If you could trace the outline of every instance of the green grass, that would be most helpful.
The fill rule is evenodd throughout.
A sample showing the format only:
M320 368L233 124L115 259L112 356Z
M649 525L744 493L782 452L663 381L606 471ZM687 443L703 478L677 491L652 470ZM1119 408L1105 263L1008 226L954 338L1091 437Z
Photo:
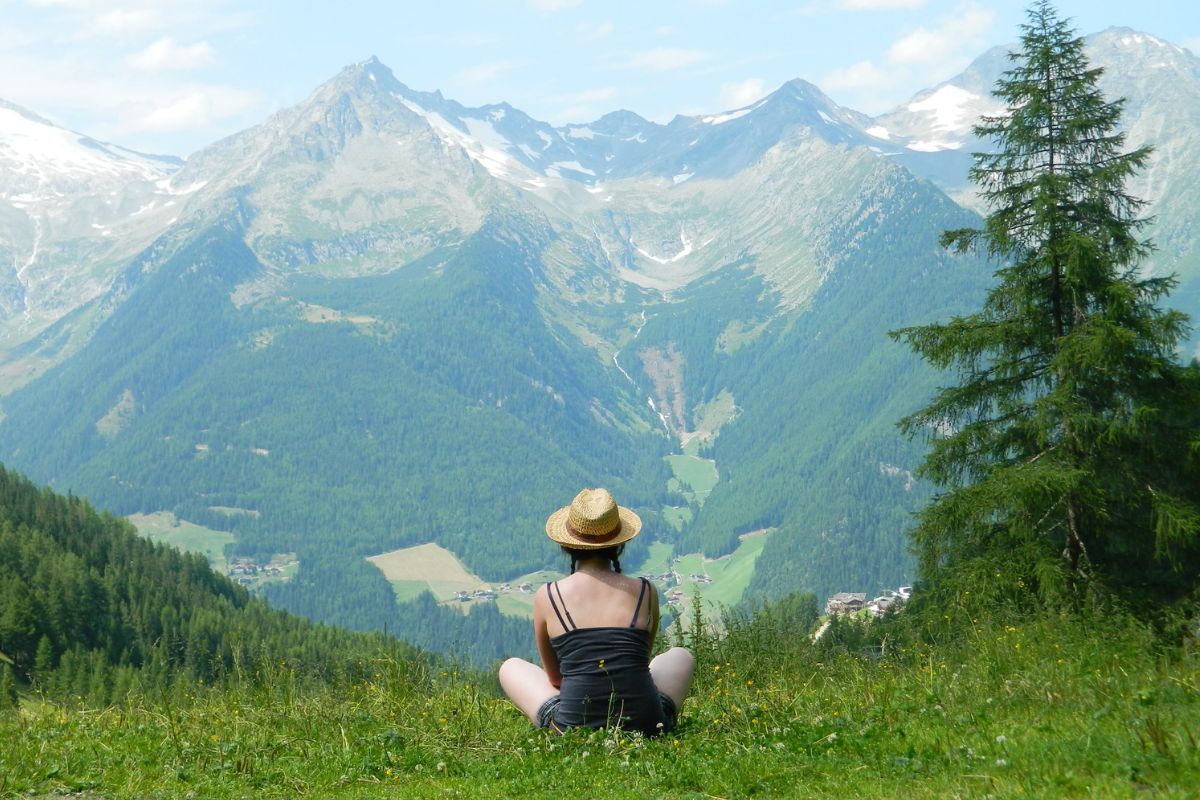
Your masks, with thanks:
M703 505L705 499L719 480L719 475L714 461L689 455L673 455L665 457L673 473L675 484L669 484L670 488L681 493L690 501Z
M684 601L672 612L686 623L691 617L691 606L700 598L703 615L713 620L721 616L721 609L734 606L740 601L754 573L755 565L770 531L742 536L737 548L733 553L718 559L707 559L700 552L674 556L670 545L659 542L652 543L647 559L632 574L657 575L672 570L679 575L680 581L676 587L683 592ZM698 583L689 578L693 574L710 576L712 583Z
M429 585L426 581L408 580L395 580L389 582L396 598L397 602L406 602L414 600L424 592L429 590Z
M695 430L714 433L718 432L722 426L734 418L737 410L733 394L727 389L723 388L711 401L697 405L693 413Z
M533 611L534 594L520 591L519 586L523 583L529 583L534 590L548 582L562 578L565 574L555 571L540 570L518 576L510 582L510 592L499 594L496 603L501 612L510 616L518 616L532 619Z
M909 644L874 662L843 648L808 645L806 632L763 618L750 623L731 621L727 638L693 640L698 657L697 679L676 732L655 741L617 731L552 736L534 729L497 692L490 675L430 671L408 663L382 659L368 680L345 687L301 690L285 668L260 685L147 698L131 695L127 703L96 709L34 700L0 718L0 797L73 793L86 798L397 797L775 798L1191 798L1200 784L1200 661L1195 651L1164 651L1132 622L1049 619L1007 623L978 621L960 640L936 646Z
M682 531L684 527L693 520L693 514L691 508L687 506L665 506L662 511L663 521L677 531Z
M127 519L133 524L140 534L153 540L167 543L183 551L203 554L214 570L222 574L227 573L227 563L225 555L225 547L236 540L232 533L212 529L183 520L177 519L173 513L166 511L148 514L132 514Z

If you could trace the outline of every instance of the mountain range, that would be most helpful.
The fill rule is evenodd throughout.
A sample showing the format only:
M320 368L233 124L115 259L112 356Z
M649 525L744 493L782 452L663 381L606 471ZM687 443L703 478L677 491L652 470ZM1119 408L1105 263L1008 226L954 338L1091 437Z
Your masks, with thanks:
M900 438L893 423L924 400L939 379L884 334L977 305L992 268L976 258L948 254L937 243L941 229L977 224L978 205L965 178L977 115L999 112L987 91L1005 67L1005 50L983 54L964 73L875 118L839 106L811 84L797 79L747 107L658 124L621 110L586 124L551 127L506 104L473 108L405 86L376 58L348 67L296 106L180 160L138 154L57 128L31 112L0 103L0 250L8 267L0 276L0 460L121 514L162 511L233 533L239 555L298 554L300 573L267 595L293 611L358 627L402 629L430 607L400 602L366 556L436 541L486 580L507 580L559 562L538 533L546 514L585 485L605 484L649 522L630 559L648 559L650 542L719 559L750 533L771 532L747 586L747 598L794 591L880 590L911 578L903 531L928 490L911 478L924 446ZM1158 250L1145 269L1180 274L1176 306L1200 313L1195 216L1200 59L1148 34L1112 28L1087 40L1109 96L1125 96L1129 146L1153 142L1156 154L1132 190L1147 200ZM701 489L696 469L716 476Z

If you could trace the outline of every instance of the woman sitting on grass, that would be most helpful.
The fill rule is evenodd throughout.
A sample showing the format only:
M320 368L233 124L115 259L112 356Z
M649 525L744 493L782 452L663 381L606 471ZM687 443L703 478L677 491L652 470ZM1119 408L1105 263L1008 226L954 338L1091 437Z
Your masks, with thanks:
M659 624L658 594L648 580L621 575L619 559L625 544L639 533L642 521L631 509L619 507L605 489L585 489L567 506L550 515L545 532L571 558L571 575L537 590L534 606L534 635L544 669L520 658L510 658L500 667L499 678L506 695L538 726L561 732L569 728L618 726L651 736L671 730L691 682L695 659L687 648L675 647L650 659Z

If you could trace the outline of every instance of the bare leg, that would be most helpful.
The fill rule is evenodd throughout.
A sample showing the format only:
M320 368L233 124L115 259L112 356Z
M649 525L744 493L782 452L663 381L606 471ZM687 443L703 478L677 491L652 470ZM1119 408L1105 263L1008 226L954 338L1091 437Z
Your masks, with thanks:
M553 686L542 668L528 661L518 658L509 658L501 666L499 672L499 680L504 691L510 699L533 723L538 723L536 718L539 707L547 700L558 693L558 689Z
M694 657L688 649L681 647L673 647L651 660L649 667L654 682L658 689L673 700L677 710L681 709L682 704L689 690L693 675L694 665Z

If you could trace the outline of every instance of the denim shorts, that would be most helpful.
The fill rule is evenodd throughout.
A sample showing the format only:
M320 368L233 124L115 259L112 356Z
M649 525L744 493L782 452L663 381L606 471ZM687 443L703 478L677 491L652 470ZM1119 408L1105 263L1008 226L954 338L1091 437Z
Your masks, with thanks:
M562 734L566 728L555 721L555 713L561 701L561 696L556 694L546 700L538 709L536 717L538 727L551 729ZM663 723L659 733L667 733L676 727L678 713L675 703L667 694L658 691L663 714Z

